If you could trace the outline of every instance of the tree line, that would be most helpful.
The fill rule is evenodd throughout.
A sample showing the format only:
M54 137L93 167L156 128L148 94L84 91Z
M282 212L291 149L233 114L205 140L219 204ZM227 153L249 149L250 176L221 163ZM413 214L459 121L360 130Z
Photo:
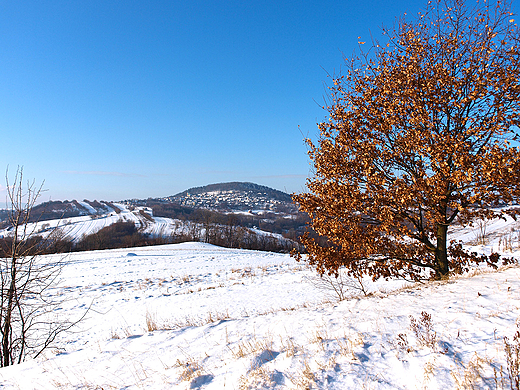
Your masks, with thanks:
M22 244L24 252L29 255L62 253L98 250L137 247L195 241L200 241L224 247L279 252L287 253L294 249L303 250L297 242L289 239L280 239L267 234L257 233L238 225L232 224L220 225L207 218L203 223L188 223L182 231L168 236L154 236L140 231L132 221L120 221L105 227L94 233L86 235L75 241L63 236L59 229L55 230L48 239L35 234L25 239ZM8 257L15 239L11 236L0 238L0 257Z

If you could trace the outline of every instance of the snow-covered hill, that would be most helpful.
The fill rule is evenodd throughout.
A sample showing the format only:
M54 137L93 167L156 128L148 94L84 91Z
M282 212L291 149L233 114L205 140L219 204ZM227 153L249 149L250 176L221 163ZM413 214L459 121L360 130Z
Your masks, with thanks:
M351 298L340 302L317 282L314 272L287 255L222 248L200 243L186 243L172 245L68 254L62 281L54 293L68 298L59 313L59 318L77 318L92 304L90 312L74 333L63 335L44 357L15 366L0 369L0 388L5 389L330 389L509 389L504 336L512 343L520 313L520 267L514 266L495 271L484 268L473 270L470 274L447 281L413 285L400 281L363 282L371 295L362 298L355 289ZM507 219L488 222L486 236L480 241L481 228L458 229L451 238L474 242L472 249L483 252L500 250L504 256L520 257L517 222Z
M58 229L61 238L77 243L83 238L117 222L133 222L140 233L146 234L152 237L173 238L190 234L200 237L204 237L207 226L193 222L163 217L154 217L151 209L147 207L136 206L120 203L111 203L106 213L100 215L98 210L92 210L92 214L81 216L35 222L28 225L27 231L46 237L50 234L56 234ZM262 236L269 236L278 241L289 241L279 234L264 232L258 229L246 229L251 234ZM0 230L0 237L5 237L11 234L11 228ZM90 204L83 202L78 202L87 210Z
M116 203L114 208L107 208L106 213L99 215L97 210L92 210L92 214L81 216L41 221L29 224L27 231L36 233L45 237L48 234L59 228L64 238L76 242L84 236L95 233L101 229L116 222L123 221L130 221L135 223L137 228L147 233L158 234L161 229L165 230L164 234L172 234L172 228L176 221L170 220L165 221L163 217L151 224L149 219L144 216L143 213L149 215L150 211L145 208L135 208L131 210L123 204ZM0 238L10 234L11 228L0 230ZM87 209L90 205L84 202L78 202Z
M163 200L176 202L184 206L214 210L221 210L233 212L248 211L254 212L260 214L270 212L281 212L287 214L296 213L298 209L296 205L292 202L291 196L287 193L264 186L253 183L243 182L232 182L228 183L222 183L212 184L201 187L191 188L176 195L163 198Z

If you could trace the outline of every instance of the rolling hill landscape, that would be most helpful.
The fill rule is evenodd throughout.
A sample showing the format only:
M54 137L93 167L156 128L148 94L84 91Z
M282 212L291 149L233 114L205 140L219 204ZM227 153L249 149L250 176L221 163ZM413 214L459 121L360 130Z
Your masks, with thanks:
M483 265L446 281L415 283L392 279L373 282L368 278L361 280L321 278L303 262L298 263L287 254L226 248L198 242L72 253L68 255L43 255L45 262L66 261L59 282L48 294L63 299L54 315L56 320L85 318L70 332L62 333L42 356L0 370L0 386L4 389L332 389L509 389L514 380L515 354L520 346L518 322L520 315L520 269L517 262L520 257L519 225L514 219L508 218L489 221L483 238L479 228L453 228L452 238L464 241L471 250L487 254L494 250L517 261L513 264L493 269ZM134 211L124 208L112 215L134 218Z
M517 2L512 0L362 1L323 2L317 1L91 1L3 2L0 14L1 47L0 78L3 179L0 188L6 209L0 209L0 390L520 390L520 28ZM292 194L245 180L254 180L296 192Z
M59 247L80 250L94 250L129 246L192 241L201 241L228 247L282 251L286 252L298 247L297 238L304 230L308 220L304 214L299 212L288 194L263 186L251 183L232 182L216 184L189 189L179 194L162 198L134 199L115 202L90 200L55 201L42 203L32 208L30 230L40 237L47 237L51 234L64 242ZM4 229L0 231L0 237L9 236L9 231L4 210ZM111 236L123 234L132 238L111 242Z

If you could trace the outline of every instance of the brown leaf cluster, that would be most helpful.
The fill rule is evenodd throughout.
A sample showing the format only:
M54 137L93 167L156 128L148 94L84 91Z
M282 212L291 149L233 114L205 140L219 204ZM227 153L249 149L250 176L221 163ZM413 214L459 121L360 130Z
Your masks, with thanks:
M309 234L301 238L309 253L309 261L321 272L335 272L341 267L371 275L374 279L399 276L417 280L426 276L440 278L463 269L471 263L490 260L456 249L457 256L449 256L448 228L452 223L469 224L473 218L491 218L503 215L493 207L518 201L520 193L520 151L518 145L520 86L520 30L511 18L510 5L501 1L476 4L475 8L470 8L461 0L431 2L412 22L401 18L393 29L382 30L385 43L374 42L368 52L346 60L348 71L334 79L330 89L329 120L319 124L320 136L316 143L308 139L309 154L315 169L315 176L307 182L309 192L293 197L310 216L312 231L328 239L329 246L319 245Z

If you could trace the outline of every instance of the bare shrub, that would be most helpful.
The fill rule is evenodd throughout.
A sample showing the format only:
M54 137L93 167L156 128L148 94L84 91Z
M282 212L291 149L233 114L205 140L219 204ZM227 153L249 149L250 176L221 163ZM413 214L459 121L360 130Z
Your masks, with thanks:
M488 241L487 226L487 220L485 219L480 219L475 222L476 226L477 224L477 229L475 234L476 236L476 241L477 245L487 245Z
M79 321L73 322L57 317L56 310L64 302L51 293L51 288L55 286L65 264L65 258L46 257L42 256L53 243L53 239L60 236L59 232L49 234L46 239L35 239L37 223L29 224L33 207L41 193L43 184L39 187L34 186L34 181L23 185L23 168L18 168L11 184L6 173L9 232L8 240L2 240L4 257L0 258L0 366L4 367L24 361L26 357L35 358L51 345L59 334L68 330Z
M368 292L360 275L349 275L346 270L340 269L336 275L330 275L326 273L306 278L306 280L316 288L326 292L341 301L361 293L365 296L367 296Z
M431 315L424 311L421 313L421 317L417 320L412 316L410 314L410 327L414 334L416 338L419 345L428 347L434 349L437 343L437 334L433 329L433 325Z
M413 350L409 344L408 341L406 334L402 333L399 333L395 341L395 345L398 352L399 353L409 353Z

